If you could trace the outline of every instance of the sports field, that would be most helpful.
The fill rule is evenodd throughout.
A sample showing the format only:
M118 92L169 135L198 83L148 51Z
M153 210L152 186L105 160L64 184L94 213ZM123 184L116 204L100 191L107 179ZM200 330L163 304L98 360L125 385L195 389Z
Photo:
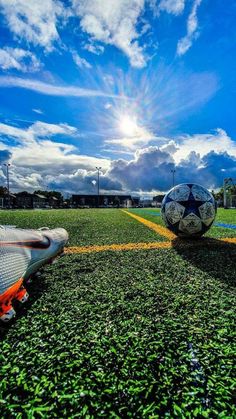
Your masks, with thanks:
M11 326L1 326L0 359L0 416L9 418L101 418L173 418L231 418L236 416L233 399L235 388L234 356L235 352L235 291L234 287L236 274L236 210L218 210L216 224L205 238L195 242L181 241L174 238L164 227L158 209L135 209L126 211L113 209L86 210L32 211L0 211L0 224L13 224L23 228L52 227L62 226L68 230L70 237L66 255L55 264L45 267L40 278L32 282L28 287L31 298Z

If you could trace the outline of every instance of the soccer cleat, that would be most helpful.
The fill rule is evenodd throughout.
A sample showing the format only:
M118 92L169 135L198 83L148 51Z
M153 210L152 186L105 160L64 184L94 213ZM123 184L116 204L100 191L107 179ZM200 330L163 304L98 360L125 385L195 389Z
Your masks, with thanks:
M29 295L27 291L23 286L21 286L18 291L15 297L15 299L19 302L23 304L28 300L29 296Z
M30 276L34 274L44 265L52 262L55 258L63 253L64 247L68 240L68 234L66 230L62 228L58 228L52 230L45 228L38 230L26 230L14 228L0 227L0 320L7 322L15 316L15 311L12 305L12 300L16 300L23 304L27 301L29 296L26 290L23 286L23 281L28 280Z

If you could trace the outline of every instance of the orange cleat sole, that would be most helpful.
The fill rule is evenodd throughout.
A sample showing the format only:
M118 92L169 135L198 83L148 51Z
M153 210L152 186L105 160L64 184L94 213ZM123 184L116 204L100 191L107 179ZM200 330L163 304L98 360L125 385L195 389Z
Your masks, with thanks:
M19 294L19 291L22 286L23 280L23 278L21 278L7 290L2 294L0 296L0 320L7 322L11 320L15 315L16 314L14 309L12 306L12 300L17 298L17 294Z
M26 289L22 286L21 286L17 293L15 297L16 300L23 304L28 300L29 296L29 295Z

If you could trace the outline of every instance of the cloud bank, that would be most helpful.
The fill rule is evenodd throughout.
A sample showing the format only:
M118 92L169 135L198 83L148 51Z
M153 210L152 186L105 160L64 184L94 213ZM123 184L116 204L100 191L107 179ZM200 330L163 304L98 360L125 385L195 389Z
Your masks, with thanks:
M192 136L187 135L174 138L167 138L162 146L150 146L136 150L134 154L129 160L121 159L110 160L98 156L94 157L86 155L81 155L78 148L72 145L67 144L62 140L67 136L75 136L79 134L76 128L63 124L46 124L39 121L25 129L15 127L5 124L0 124L0 159L1 165L7 161L11 161L11 189L15 191L24 189L33 190L47 187L70 193L96 193L96 166L102 166L101 183L101 191L107 193L112 192L153 193L166 191L171 187L172 181L171 169L176 168L176 183L189 182L199 183L210 189L221 187L224 177L236 177L236 150L235 143L221 128L210 134L196 134ZM0 169L0 180L3 185L6 180L4 171ZM8 138L14 138L14 143L8 144ZM56 139L60 136L60 142Z

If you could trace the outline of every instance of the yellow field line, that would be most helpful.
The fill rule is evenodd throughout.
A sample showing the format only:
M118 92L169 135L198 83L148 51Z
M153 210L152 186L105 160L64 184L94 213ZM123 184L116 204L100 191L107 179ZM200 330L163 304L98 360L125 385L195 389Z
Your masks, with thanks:
M132 217L138 221L142 223L160 235L166 237L167 239L172 240L176 238L176 236L166 228L160 225L159 225L147 220L146 219L128 211L124 210L122 210L123 212Z
M175 240L177 239L176 235L171 232L166 228L162 226L147 220L144 218L125 210L121 210L125 213L129 215L138 221L142 223L159 234L160 235L165 237L169 239L170 240ZM236 243L236 237L232 237L234 238L230 238L214 239L221 242L232 243ZM212 242L208 241L210 242L205 242L205 244L212 244ZM195 245L199 242L194 241L194 245ZM184 240L183 242L182 240L181 244L184 245ZM203 244L202 240L200 243ZM188 243L190 242L185 242L185 244Z
M225 238L219 240L226 242L227 243L236 243L236 237L232 237L234 238Z
M126 243L122 244L100 245L87 246L77 247L71 247L65 248L65 253L67 254L80 253L88 253L99 252L108 251L141 250L146 250L153 249L166 248L170 248L171 246L171 242L169 241L167 242L161 242L139 243Z
M83 246L79 247L79 246L65 248L65 254L77 254L92 253L108 251L117 251L140 250L147 250L164 249L173 247L198 247L211 246L211 247L224 245L225 244L236 244L236 238L231 238L215 239L207 238L203 240L191 241L186 241L175 238L175 241L159 242L152 242L144 243L146 242L136 243L125 243L121 244L101 245Z
M117 251L140 250L163 249L167 248L176 247L190 247L219 246L223 244L227 244L236 243L236 238L221 238L223 239L205 238L204 240L190 241L186 241L178 239L175 235L166 228L160 225L158 225L126 210L122 210L122 211L148 227L160 235L166 237L169 241L162 242L134 243L126 243L118 244L102 245L82 246L78 246L65 248L65 254L79 254L99 252L110 251Z

